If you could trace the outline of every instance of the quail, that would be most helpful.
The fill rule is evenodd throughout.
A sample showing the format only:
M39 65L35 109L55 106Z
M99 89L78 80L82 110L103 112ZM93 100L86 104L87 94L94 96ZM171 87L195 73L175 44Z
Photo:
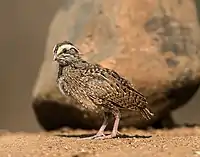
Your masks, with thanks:
M144 95L139 92L134 88L133 84L113 70L105 68L98 64L94 64L90 63L82 58L79 49L72 44L71 42L67 41L63 41L56 44L53 49L53 60L57 62L59 66L57 78L56 82L61 93L66 96L70 96L76 100L79 103L87 108L98 107L102 108L104 112L104 120L102 125L96 135L87 138L90 139L102 139L113 138L117 136L118 131L118 127L120 119L120 110L123 109L135 110L141 113L144 118L148 120L151 119L154 114L147 107L147 100ZM115 120L111 134L107 135L103 134L108 122L110 112L114 116Z

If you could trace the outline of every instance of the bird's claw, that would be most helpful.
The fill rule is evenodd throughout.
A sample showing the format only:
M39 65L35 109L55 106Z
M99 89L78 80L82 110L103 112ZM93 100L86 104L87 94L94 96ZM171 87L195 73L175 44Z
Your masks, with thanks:
M106 135L102 133L103 134L96 134L96 135L84 138L81 139L84 139L89 140L87 139L91 140L96 139L94 140L98 139L101 140L114 138L117 136L112 134Z
M101 139L99 140L110 139L117 137L115 136L114 136L111 134L108 135L100 136L94 139Z
M100 139L100 138L105 136L102 132L101 134L97 134L93 136L82 138L83 139L89 140L94 139Z

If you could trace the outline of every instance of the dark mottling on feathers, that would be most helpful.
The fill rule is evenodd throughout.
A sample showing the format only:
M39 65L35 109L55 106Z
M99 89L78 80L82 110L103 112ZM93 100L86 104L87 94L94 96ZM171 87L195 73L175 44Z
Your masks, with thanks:
M123 109L137 110L141 113L144 118L149 119L154 115L147 107L147 101L144 95L142 94L134 88L133 84L121 76L113 70L105 68L100 65L96 64L92 64L84 60L80 56L74 57L67 51L66 52L62 51L58 56L57 61L59 64L59 71L57 81L58 84L62 84L67 87L60 86L60 90L64 93L68 93L82 105L89 109L94 109L97 107L106 108L104 109L109 110L114 114L114 110ZM56 47L60 47L62 44L67 44L67 41L62 43L58 43ZM56 48L55 51L59 49Z

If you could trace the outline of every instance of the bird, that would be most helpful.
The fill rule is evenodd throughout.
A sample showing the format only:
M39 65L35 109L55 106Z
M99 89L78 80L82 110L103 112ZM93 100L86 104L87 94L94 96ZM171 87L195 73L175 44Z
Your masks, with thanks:
M118 128L121 116L120 110L125 109L138 111L146 120L150 120L154 115L154 114L147 106L148 103L146 97L136 89L132 83L112 69L106 68L99 64L95 63L91 63L83 59L82 54L78 48L71 42L67 40L62 41L54 45L53 50L53 61L58 62L58 70L56 82L59 90L65 96L70 96L74 99L79 103L89 109L97 107L103 110L104 119L102 124L100 128L96 134L92 136L86 137L86 139L104 139L113 138L117 137L118 132ZM114 121L113 128L110 134L106 135L105 136L104 132L108 123L110 113L114 117Z

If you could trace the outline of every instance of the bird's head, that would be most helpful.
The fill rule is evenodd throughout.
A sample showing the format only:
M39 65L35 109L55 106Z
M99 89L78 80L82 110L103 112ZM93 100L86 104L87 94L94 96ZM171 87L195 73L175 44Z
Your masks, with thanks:
M53 49L53 60L58 62L61 65L68 65L74 63L72 62L77 62L79 58L79 51L71 42L67 41L62 41L64 42L61 42L55 45Z

